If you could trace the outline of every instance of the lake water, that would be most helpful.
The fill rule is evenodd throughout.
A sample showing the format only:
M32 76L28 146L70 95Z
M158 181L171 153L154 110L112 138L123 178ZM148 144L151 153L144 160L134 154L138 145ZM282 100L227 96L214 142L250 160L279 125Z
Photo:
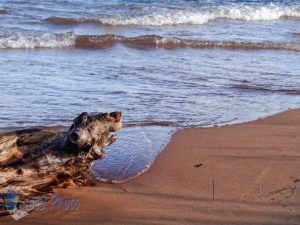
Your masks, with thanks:
M0 127L2 131L40 125L50 126L55 125L69 126L74 117L84 111L95 112L122 111L124 116L124 123L155 123L151 126L140 126L124 128L119 134L119 140L106 149L107 157L103 160L96 162L92 174L100 181L116 182L128 179L146 170L167 143L172 133L178 128L191 127L206 127L248 121L300 106L300 3L296 1L226 1L216 0L194 1L163 1L113 0L107 1L85 0L62 1L51 0L40 3L39 1L0 1ZM170 122L171 126L159 126Z

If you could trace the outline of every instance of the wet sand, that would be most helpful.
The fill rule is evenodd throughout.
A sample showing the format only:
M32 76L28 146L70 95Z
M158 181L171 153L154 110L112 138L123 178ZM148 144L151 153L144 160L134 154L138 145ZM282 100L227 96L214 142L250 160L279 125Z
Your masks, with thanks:
M191 129L181 130L174 134L171 141L166 148L158 157L153 165L148 171L137 178L121 184L100 184L94 187L89 187L66 189L57 189L55 193L61 193L62 198L75 197L80 198L80 209L76 211L67 211L49 208L43 211L35 211L16 223L11 217L0 217L0 224L63 224L164 224L168 225L173 224L251 224L255 225L268 224L300 224L300 110L291 110L280 114L252 122L215 128Z

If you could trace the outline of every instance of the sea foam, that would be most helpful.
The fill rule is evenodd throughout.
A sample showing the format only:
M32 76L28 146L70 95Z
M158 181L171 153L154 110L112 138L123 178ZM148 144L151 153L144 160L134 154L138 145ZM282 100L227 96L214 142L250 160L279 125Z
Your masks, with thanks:
M156 12L149 15L138 16L130 18L124 18L120 17L112 18L99 18L99 21L104 24L119 25L146 25L155 26L168 25L191 24L202 24L206 23L211 20L220 19L227 19L242 20L251 21L268 20L272 20L279 19L285 17L300 17L300 6L286 7L288 6L279 6L271 4L267 6L219 6L215 8L209 9L210 8L195 10L182 10L173 12Z
M130 16L102 16L87 18L73 19L75 18L51 17L47 18L46 21L57 25L64 25L88 23L93 23L105 25L120 26L132 25L145 26L156 26L171 25L190 24L194 25L207 23L209 21L219 19L227 19L251 21L257 21L274 20L289 17L300 18L300 5L286 6L272 4L262 6L236 5L215 6L192 9L170 10L162 10L158 9L155 11L148 14L141 14Z
M45 34L38 36L33 35L23 36L18 36L14 35L8 37L0 38L0 49L8 49L12 48L16 49L51 48L62 48L66 47L84 49L99 49L110 48L118 44L121 44L130 48L148 49L151 48L177 49L182 48L207 49L220 48L220 49L251 50L277 50L296 51L300 51L300 44L293 42L257 42L237 41L207 40L187 39L172 37L164 37L156 35L143 35L135 37L129 37L110 34L104 35L76 35L73 31L61 34Z
M0 37L0 48L5 49L13 48L15 49L19 49L26 48L24 49L37 48L55 48L73 46L75 42L76 36L73 32L66 32L68 33L58 34L53 34L31 35L14 35L6 37Z

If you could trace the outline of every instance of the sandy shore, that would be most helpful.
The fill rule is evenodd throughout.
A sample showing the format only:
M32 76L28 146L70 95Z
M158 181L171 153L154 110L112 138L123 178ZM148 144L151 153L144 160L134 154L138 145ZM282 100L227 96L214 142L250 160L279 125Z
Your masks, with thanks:
M54 224L167 224L234 224L238 225L247 224L259 225L264 224L300 224L300 110L290 110L290 111L252 122L215 128L201 129L185 129L176 133L166 148L159 156L150 170L135 179L122 184L100 184L95 187L89 187L69 189L58 189L56 193L61 193L62 198L75 197L80 198L80 209L76 211L67 211L49 208L43 211L35 211L28 216L16 222L10 217L0 217L0 224Z

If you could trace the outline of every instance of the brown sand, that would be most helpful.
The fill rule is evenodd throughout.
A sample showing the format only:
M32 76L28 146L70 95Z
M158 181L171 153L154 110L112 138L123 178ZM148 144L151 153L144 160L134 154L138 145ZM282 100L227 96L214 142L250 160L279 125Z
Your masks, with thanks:
M0 217L0 224L54 224L156 224L234 224L238 225L249 224L257 225L266 224L300 224L300 110L291 110L287 112L252 122L218 128L198 129L185 129L176 133L167 147L158 157L151 169L137 178L122 184L100 184L96 187L91 187L57 190L64 197L80 197L81 204L79 211L68 211L53 209L48 209L44 211L35 211L16 223L11 217Z

